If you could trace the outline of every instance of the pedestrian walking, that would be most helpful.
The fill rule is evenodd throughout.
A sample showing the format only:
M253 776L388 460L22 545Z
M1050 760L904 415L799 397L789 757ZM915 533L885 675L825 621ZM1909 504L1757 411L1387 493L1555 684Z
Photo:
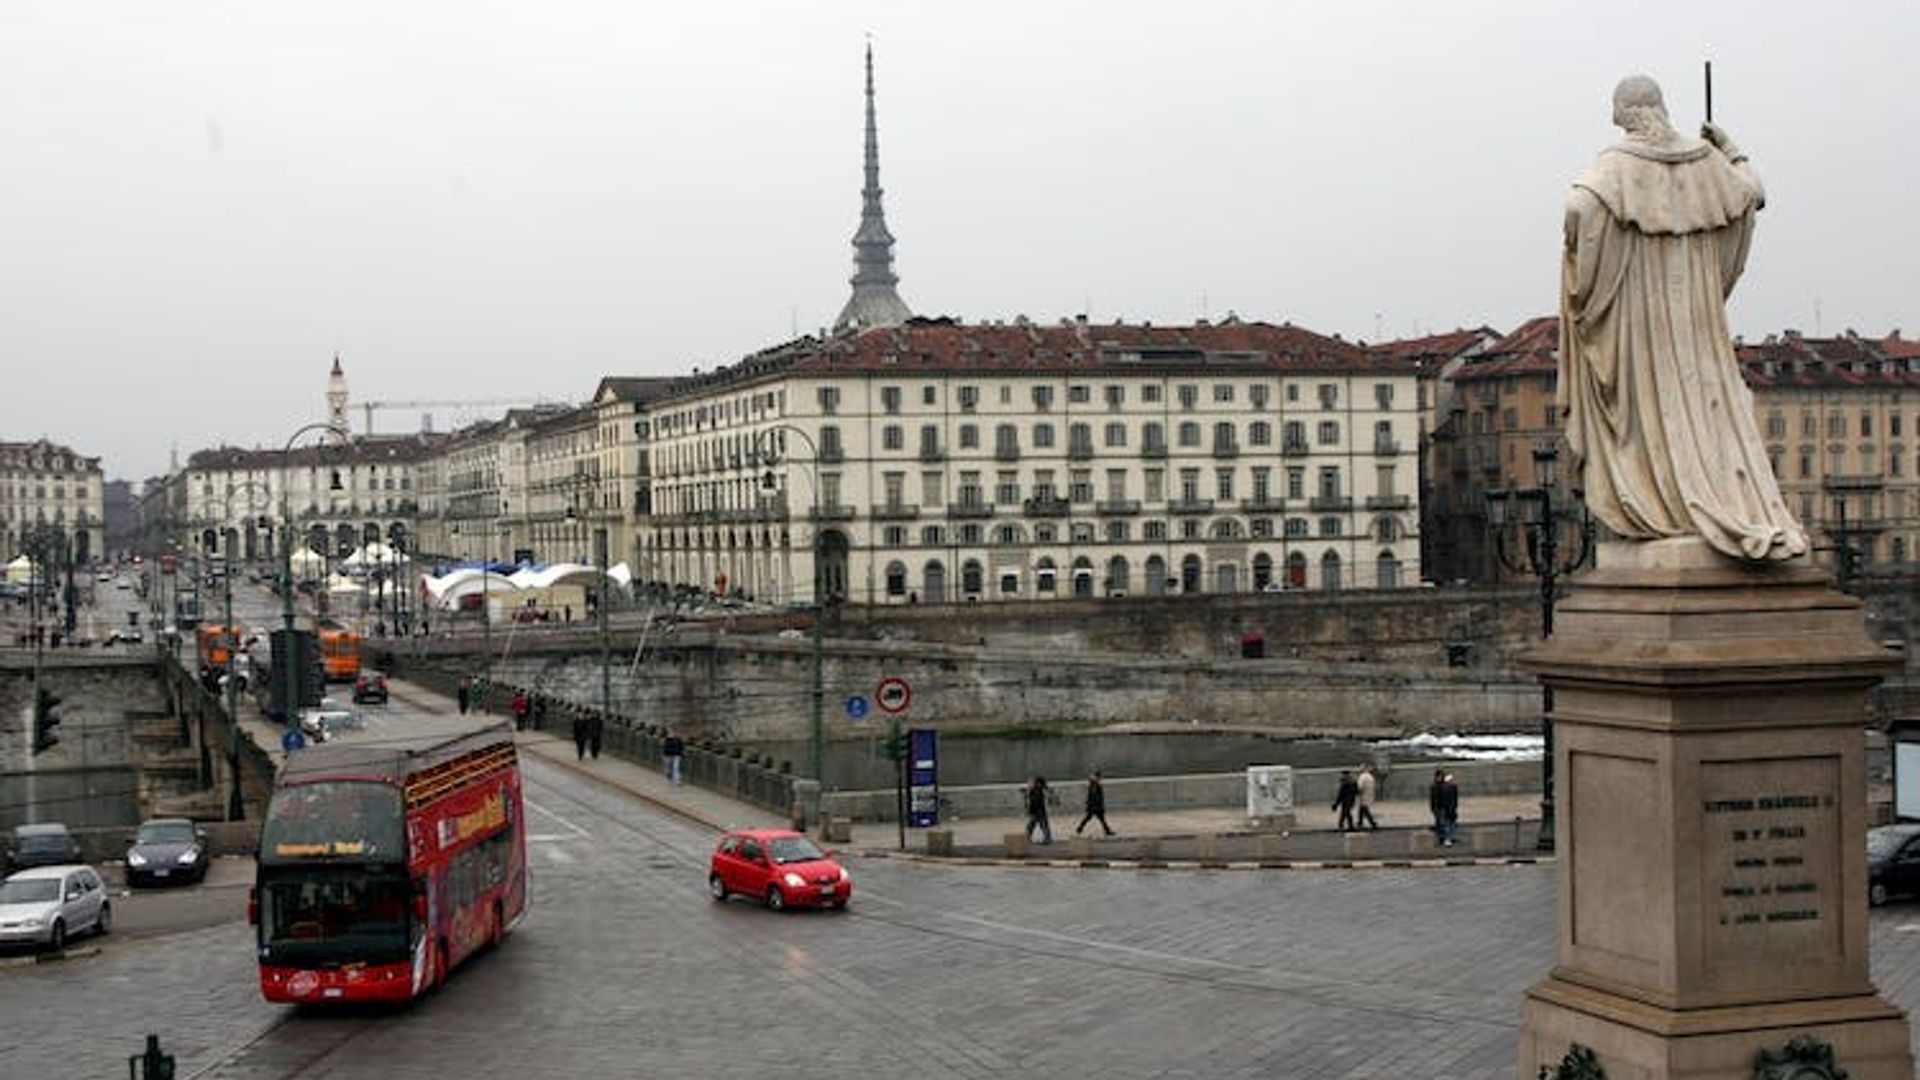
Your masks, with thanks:
M1359 794L1359 787L1350 771L1343 770L1340 774L1336 795L1331 808L1338 812L1337 828L1343 832L1352 830L1355 825L1354 810Z
M1363 765L1356 779L1357 795L1356 827L1373 830L1377 830L1379 826L1372 809L1376 797L1377 783L1373 764Z
M1454 846L1458 817L1458 804L1459 796L1457 784L1444 769L1436 769L1429 791L1430 811L1434 820L1434 830L1438 843L1442 846Z
M683 782L684 741L676 733L669 731L664 740L662 750L668 779L674 786L681 786Z
M595 710L590 715L588 721L588 752L591 758L597 761L600 757L603 743L605 718L599 711Z
M532 726L536 731L544 729L548 705L548 697L542 693L534 696L532 719Z
M1052 838L1047 805L1050 792L1047 784L1042 776L1035 775L1025 790L1026 816L1026 833L1031 840L1036 826L1040 832L1040 844L1051 844Z
M531 712L531 701L525 689L519 689L511 700L511 708L516 730L526 731Z
M468 681L464 679L459 682L456 691L457 704L459 713L463 715L468 713L470 704L470 687Z
M576 760L584 760L586 756L589 736L588 722L584 712L575 707L572 711L572 737L576 747Z
M1082 832L1090 822L1097 819L1106 835L1111 837L1115 832L1106 821L1104 790L1101 771L1095 769L1088 778L1086 791L1085 814L1075 831L1076 835Z

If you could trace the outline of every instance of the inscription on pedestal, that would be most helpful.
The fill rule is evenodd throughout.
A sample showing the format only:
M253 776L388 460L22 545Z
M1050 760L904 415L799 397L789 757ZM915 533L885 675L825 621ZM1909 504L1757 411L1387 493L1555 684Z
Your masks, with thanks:
M1706 954L1710 970L1723 973L1742 968L1821 967L1841 961L1839 831L1839 760L1833 756L1701 764L1700 800Z

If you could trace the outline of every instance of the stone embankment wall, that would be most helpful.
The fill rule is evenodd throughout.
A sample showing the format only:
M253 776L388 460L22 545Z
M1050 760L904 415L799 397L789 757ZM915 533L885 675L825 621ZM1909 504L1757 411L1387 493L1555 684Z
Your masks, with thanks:
M59 821L74 827L121 824L138 820L141 810L141 772L136 766L143 752L136 728L141 719L165 715L165 699L152 658L49 651L41 660L41 684L60 700L55 710L59 743L39 755L29 754L33 693L31 656L15 653L0 659L0 829L28 821Z

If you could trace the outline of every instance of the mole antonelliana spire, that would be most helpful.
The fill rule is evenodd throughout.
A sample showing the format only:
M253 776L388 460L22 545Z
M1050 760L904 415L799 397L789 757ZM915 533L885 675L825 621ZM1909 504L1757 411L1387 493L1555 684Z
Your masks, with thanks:
M852 278L853 292L834 324L835 332L901 324L911 317L911 312L895 290L898 278L892 269L892 248L894 240L885 223L879 174L877 126L875 114L872 45L866 51L865 155L861 221L853 240L856 272Z

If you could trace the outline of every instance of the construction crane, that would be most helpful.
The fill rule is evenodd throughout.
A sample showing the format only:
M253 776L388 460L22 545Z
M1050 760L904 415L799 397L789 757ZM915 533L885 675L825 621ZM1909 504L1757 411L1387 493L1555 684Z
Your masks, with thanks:
M507 399L411 400L373 401L358 403L358 407L364 411L364 435L372 435L374 431L374 414L376 410L411 408L459 408L463 409L524 407L553 404L549 400L533 398L513 398Z

